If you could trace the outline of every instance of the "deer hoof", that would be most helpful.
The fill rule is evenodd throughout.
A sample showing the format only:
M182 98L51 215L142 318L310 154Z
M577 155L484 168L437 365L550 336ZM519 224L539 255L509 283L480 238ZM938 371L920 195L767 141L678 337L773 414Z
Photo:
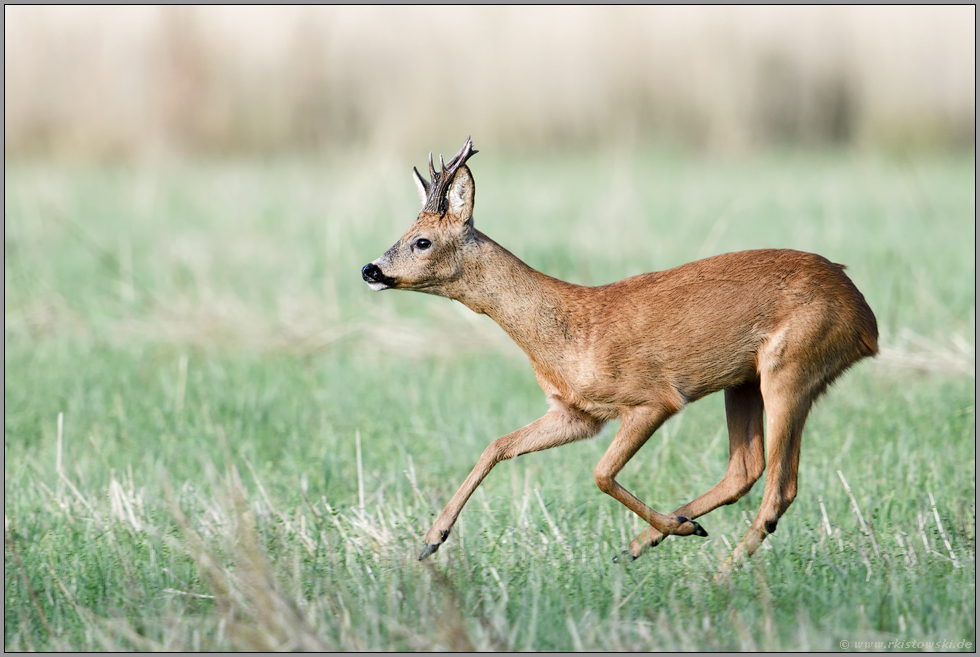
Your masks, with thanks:
M627 549L622 551L621 554L617 555L612 558L613 563L629 563L636 560L637 557L633 555L631 551Z
M420 561L425 559L437 551L441 545L441 543L437 543L435 544L427 544L421 553L418 559Z
M693 535L707 538L708 534L698 522L682 516L678 516L677 519L683 529L675 533L678 535L684 536ZM693 527L692 528L683 527L689 524Z

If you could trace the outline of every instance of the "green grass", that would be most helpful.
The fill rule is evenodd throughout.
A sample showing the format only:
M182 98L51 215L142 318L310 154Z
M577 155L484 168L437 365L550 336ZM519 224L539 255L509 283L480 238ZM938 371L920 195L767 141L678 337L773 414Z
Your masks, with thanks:
M572 281L597 284L735 249L781 246L813 251L844 264L880 320L882 355L855 367L816 405L805 430L798 499L757 555L723 584L712 578L760 504L762 481L745 499L702 518L710 538L671 539L628 566L610 561L641 528L637 518L594 486L592 472L616 426L596 439L500 464L471 499L447 543L429 563L417 564L423 534L488 442L540 416L547 407L524 356L492 322L444 299L394 292L373 295L360 280L359 267L384 251L412 221L417 203L405 164L359 162L217 165L147 170L8 167L5 176L5 649L533 649L537 650L840 649L840 641L969 641L975 648L975 170L972 158L897 161L865 156L787 154L738 162L592 153L559 160L496 160L489 152L474 160L478 226L538 269ZM657 509L668 511L710 488L728 463L723 403L717 394L688 408L664 427L626 468L619 480ZM864 534L837 471L843 472L873 536Z

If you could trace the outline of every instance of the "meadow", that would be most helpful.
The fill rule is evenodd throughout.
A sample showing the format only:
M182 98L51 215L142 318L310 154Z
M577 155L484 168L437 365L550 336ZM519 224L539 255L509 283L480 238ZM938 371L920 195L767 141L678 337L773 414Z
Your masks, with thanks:
M429 525L490 441L539 417L547 407L525 357L493 322L445 299L400 292L370 293L358 271L400 237L418 210L409 162L369 158L94 167L17 164L5 167L4 640L5 650L469 650L856 650L866 641L900 642L899 649L976 648L975 173L973 154L905 156L844 152L778 152L741 159L611 149L546 157L507 157L487 151L474 158L477 226L538 270L582 284L599 284L733 250L794 247L843 263L879 319L881 355L854 366L815 406L804 433L798 498L762 549L724 582L713 578L760 504L763 481L740 501L701 518L709 538L671 538L630 565L611 561L641 528L637 517L595 487L592 473L618 422L592 440L499 464L470 501L446 544L428 562L416 561ZM620 482L654 507L667 512L710 488L726 470L728 451L721 394L685 408L651 439L620 475Z

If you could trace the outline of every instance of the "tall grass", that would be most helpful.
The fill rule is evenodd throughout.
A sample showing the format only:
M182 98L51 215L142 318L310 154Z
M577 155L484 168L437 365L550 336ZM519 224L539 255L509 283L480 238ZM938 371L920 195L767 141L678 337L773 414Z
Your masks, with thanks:
M501 464L474 495L447 543L430 562L416 562L424 532L488 442L538 417L546 407L524 358L494 324L449 301L419 295L368 292L358 268L388 247L413 218L416 202L406 163L361 161L149 169L11 168L5 172L5 648L10 649L465 650L840 649L840 641L969 641L975 647L975 238L972 158L899 161L867 157L781 155L736 162L612 151L539 159L495 157L491 149L474 160L478 226L540 270L591 285L729 250L767 246L805 248L844 264L880 319L882 356L849 372L813 410L804 436L800 495L766 546L725 584L712 579L761 501L761 484L744 499L703 518L709 539L670 539L628 567L610 561L641 528L636 517L594 488L592 472L611 435ZM691 406L657 433L622 474L623 483L656 508L673 509L719 481L727 462L722 401L714 396Z

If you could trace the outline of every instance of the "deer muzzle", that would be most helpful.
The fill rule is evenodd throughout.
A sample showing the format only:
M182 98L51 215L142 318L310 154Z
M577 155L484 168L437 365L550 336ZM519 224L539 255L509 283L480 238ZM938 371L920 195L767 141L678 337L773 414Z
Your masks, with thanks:
M380 268L374 263L369 263L363 267L361 271L363 280L375 291L379 291L393 286L397 283L395 279L385 275Z

